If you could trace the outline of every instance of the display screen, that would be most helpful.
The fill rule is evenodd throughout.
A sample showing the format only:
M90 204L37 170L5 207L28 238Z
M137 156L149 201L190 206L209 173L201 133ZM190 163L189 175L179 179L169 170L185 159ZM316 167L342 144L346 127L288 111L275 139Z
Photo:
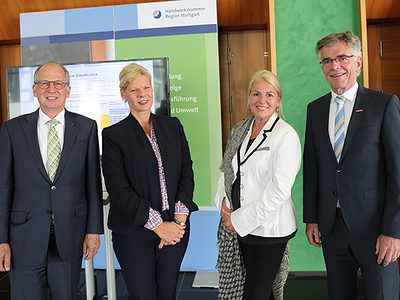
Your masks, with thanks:
M166 115L170 115L169 92L169 81L168 58L156 58L154 59L146 59L70 64L64 65L69 72L71 91L70 96L66 101L66 109L86 116L96 120L100 130L101 129L117 122L126 117L129 113L129 105L121 98L119 86L119 74L123 67L134 62L146 68L151 75L154 97L152 112L156 114ZM13 118L20 115L32 112L39 107L38 101L34 97L32 91L34 72L38 66L26 66L22 67L7 67L7 85L8 115L9 119Z

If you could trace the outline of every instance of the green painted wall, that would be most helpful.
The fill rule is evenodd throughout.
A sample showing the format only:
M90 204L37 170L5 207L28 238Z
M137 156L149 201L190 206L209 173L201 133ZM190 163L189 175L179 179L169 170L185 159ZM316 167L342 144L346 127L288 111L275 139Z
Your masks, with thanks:
M330 91L314 52L315 45L319 39L331 33L351 30L359 36L359 13L358 0L275 0L277 63L278 76L281 82L283 90L283 107L286 120L295 128L300 137L302 144L304 143L304 137L307 103ZM298 213L299 230L296 236L291 242L291 248L290 267L291 271L318 271L325 270L322 254L322 250L309 245L305 235L305 225L302 221L302 169L297 177L293 190L294 198Z

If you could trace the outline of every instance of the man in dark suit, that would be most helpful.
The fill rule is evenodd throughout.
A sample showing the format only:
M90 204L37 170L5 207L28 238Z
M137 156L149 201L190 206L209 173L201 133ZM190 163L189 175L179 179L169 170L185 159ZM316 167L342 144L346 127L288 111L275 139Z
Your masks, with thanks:
M400 254L400 109L398 98L393 95L364 88L356 82L362 64L360 40L349 31L329 35L317 42L316 53L327 81L333 91L308 104L304 159L304 220L306 224L306 234L310 244L319 247L321 243L327 269L328 281L329 299L340 300L357 300L357 273L360 268L364 282L366 299L377 300L399 300L399 274L397 260Z
M35 112L18 117L4 123L2 127L0 141L0 271L10 270L12 300L30 299L37 300L47 299L49 287L51 299L62 300L76 299L79 280L82 255L88 260L96 254L100 244L99 235L102 231L101 188L98 139L96 122L83 116L65 110L65 102L70 93L69 78L68 71L61 65L54 63L47 63L37 69L34 76L33 94L38 100L40 108Z

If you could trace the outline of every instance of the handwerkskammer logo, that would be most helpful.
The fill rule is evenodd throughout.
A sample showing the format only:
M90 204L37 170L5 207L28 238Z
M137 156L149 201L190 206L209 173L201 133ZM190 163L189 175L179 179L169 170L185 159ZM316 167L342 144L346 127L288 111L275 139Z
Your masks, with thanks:
M156 10L153 12L153 16L155 19L159 19L161 16L161 11L160 10Z

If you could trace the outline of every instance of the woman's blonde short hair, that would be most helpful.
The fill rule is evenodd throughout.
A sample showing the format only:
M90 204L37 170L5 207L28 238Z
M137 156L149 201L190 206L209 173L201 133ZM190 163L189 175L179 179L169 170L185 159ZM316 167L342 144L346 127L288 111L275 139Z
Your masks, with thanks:
M251 77L248 88L248 106L250 102L250 97L253 85L255 81L259 80L263 80L272 85L276 90L279 98L283 97L282 96L282 88L279 80L276 75L271 72L268 70L259 70ZM283 110L282 101L281 101L278 115L283 118Z
M151 85L151 76L147 69L135 63L131 63L123 68L120 73L119 76L119 86L121 90L125 90L130 83L137 78L142 75L146 76L149 80L149 81Z

